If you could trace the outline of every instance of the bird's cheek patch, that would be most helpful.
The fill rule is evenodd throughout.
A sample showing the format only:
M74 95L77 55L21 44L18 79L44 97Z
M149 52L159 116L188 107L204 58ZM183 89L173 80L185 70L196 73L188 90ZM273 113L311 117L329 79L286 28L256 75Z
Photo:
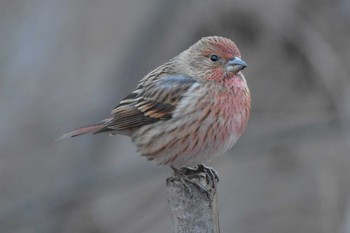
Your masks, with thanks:
M213 80L217 80L218 81L222 80L223 77L225 77L225 70L220 67L216 68L213 70Z

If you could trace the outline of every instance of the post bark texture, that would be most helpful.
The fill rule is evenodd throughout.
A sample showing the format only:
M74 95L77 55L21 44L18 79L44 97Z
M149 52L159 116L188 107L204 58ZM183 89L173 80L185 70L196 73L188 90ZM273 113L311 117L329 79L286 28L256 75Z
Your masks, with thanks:
M219 224L216 185L217 187L218 178L215 171L204 166L197 169L183 168L174 172L172 176L167 179L167 194L172 216L171 217L174 229L174 233L220 233Z

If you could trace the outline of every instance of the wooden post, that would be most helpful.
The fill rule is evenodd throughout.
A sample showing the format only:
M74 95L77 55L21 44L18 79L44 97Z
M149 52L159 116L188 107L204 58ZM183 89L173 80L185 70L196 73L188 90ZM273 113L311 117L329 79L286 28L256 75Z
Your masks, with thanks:
M216 188L218 180L218 177L215 171L200 164L197 169L187 168L182 168L179 170L175 170L173 175L167 179L167 189L168 199L172 215L171 217L174 229L174 233L220 233L219 224L217 197Z

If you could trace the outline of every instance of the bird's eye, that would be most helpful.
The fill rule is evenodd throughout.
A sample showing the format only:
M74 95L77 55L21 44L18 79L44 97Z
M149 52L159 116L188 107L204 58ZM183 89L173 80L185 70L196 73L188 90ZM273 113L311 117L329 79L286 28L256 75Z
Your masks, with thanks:
M215 62L219 60L219 57L218 56L214 54L215 55L211 55L210 58L211 61Z

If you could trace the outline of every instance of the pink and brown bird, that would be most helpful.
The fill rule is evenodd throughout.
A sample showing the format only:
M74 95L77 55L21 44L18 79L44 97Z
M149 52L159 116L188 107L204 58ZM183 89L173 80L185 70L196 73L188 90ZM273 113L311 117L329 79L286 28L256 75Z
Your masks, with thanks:
M149 160L153 160L159 165L168 165L174 168L194 166L210 160L216 156L224 153L234 145L245 129L249 118L251 99L248 87L242 71L247 65L241 58L240 51L234 42L226 38L215 36L202 38L189 48L152 71L140 80L135 90L125 97L111 113L111 117L106 119L99 123L76 129L63 135L62 137L73 137L83 134L89 133L93 134L107 132L114 134L121 134L129 136L137 147L138 151Z

